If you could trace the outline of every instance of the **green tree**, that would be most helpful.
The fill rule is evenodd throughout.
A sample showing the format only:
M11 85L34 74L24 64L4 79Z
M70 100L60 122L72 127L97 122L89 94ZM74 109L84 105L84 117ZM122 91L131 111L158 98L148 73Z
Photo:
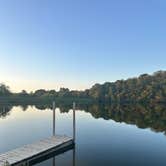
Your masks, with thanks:
M4 85L6 84L1 83L0 86L0 96L7 96L11 94L9 86Z

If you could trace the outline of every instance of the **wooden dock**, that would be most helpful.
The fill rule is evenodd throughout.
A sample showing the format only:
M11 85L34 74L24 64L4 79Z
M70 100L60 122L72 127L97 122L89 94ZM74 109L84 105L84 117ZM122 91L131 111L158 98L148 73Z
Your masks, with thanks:
M0 154L0 166L19 165L22 163L21 165L29 165L29 163L35 160L37 160L44 157L44 158L51 153L55 152L59 153L61 150L62 152L64 151L68 148L74 145L75 141L76 134L75 123L75 103L73 103L73 138L66 136L59 136L55 134L55 115L56 117L55 110L55 102L53 102L53 136L49 138L42 140L39 141L32 144L25 145L19 148Z
M52 136L52 137L42 140L32 144L22 146L22 147L12 150L2 154L0 154L0 166L13 165L20 164L18 163L30 160L29 161L40 157L49 153L57 151L72 145L74 145L74 142L72 138L65 136Z

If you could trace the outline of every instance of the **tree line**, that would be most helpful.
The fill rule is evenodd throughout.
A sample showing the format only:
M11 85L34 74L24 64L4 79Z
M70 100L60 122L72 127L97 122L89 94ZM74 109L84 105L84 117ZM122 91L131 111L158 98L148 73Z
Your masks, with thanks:
M110 102L108 103L115 102L147 102L145 101L152 102L165 102L166 100L166 71L157 71L151 75L147 74L143 74L138 77L132 78L125 80L118 80L115 82L107 82L103 84L96 84L89 89L83 90L85 91L70 90L67 88L62 88L61 87L59 91L54 90L50 90L40 89L33 92L28 93L26 90L23 90L19 93L13 93L11 92L9 87L4 84L0 83L0 97L3 98L3 97L8 98L12 97L13 98L23 98L23 99L27 98L48 99L52 100L63 99L69 99L73 100L78 99L92 100L98 102Z

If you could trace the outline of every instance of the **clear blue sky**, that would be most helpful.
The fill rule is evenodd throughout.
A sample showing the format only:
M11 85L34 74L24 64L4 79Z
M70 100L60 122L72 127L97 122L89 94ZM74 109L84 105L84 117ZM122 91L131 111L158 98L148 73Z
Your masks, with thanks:
M72 89L83 89L91 87L95 82L103 83L107 81L114 81L118 79L124 79L136 76L142 73L153 73L154 71L166 69L166 0L0 0L0 82L4 82L11 86L12 91L19 91L22 89L33 90L39 88L49 89L53 88L57 89L62 86Z

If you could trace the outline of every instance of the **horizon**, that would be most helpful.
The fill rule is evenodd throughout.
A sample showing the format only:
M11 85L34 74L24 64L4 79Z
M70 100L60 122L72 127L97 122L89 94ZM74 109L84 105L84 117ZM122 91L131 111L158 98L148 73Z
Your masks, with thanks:
M13 92L19 92L24 89L29 92L39 89L53 89L57 90L61 87L69 88L71 90L82 90L90 88L96 83L113 82L118 80L136 77L144 73L152 74L153 72L161 70L166 70L166 32L165 34L166 24L165 20L166 16L166 1L162 0L154 1L146 1L142 0L138 1L124 0L112 1L106 0L102 1L96 0L89 1L85 0L70 1L66 0L44 0L28 1L16 0L0 1L0 19L1 23L0 32L0 83L2 82L9 86Z
M155 73L160 72L166 72L165 70L157 70L159 71L155 71L152 73L141 73L141 74L137 76L131 77L124 79L123 78L113 81L106 81L102 83L99 83L97 82L89 87L90 88L80 89L71 89L67 87L62 87L64 86L59 87L59 89L55 88L51 88L49 89L41 87L42 88L34 89L29 91L26 89L22 89L19 91L13 91L11 87L7 84L4 82L0 82L0 84L4 84L4 85L8 86L12 93L18 93L22 91L23 90L24 90L29 93L34 92L37 90L41 90L42 89L47 91L52 90L59 91L61 87L62 88L66 88L70 90L68 91L82 91L92 88L93 85L97 84L101 84L101 85L105 83L115 83L115 82L120 80L127 81L129 79L139 78L141 75L148 74L149 76L153 76Z

